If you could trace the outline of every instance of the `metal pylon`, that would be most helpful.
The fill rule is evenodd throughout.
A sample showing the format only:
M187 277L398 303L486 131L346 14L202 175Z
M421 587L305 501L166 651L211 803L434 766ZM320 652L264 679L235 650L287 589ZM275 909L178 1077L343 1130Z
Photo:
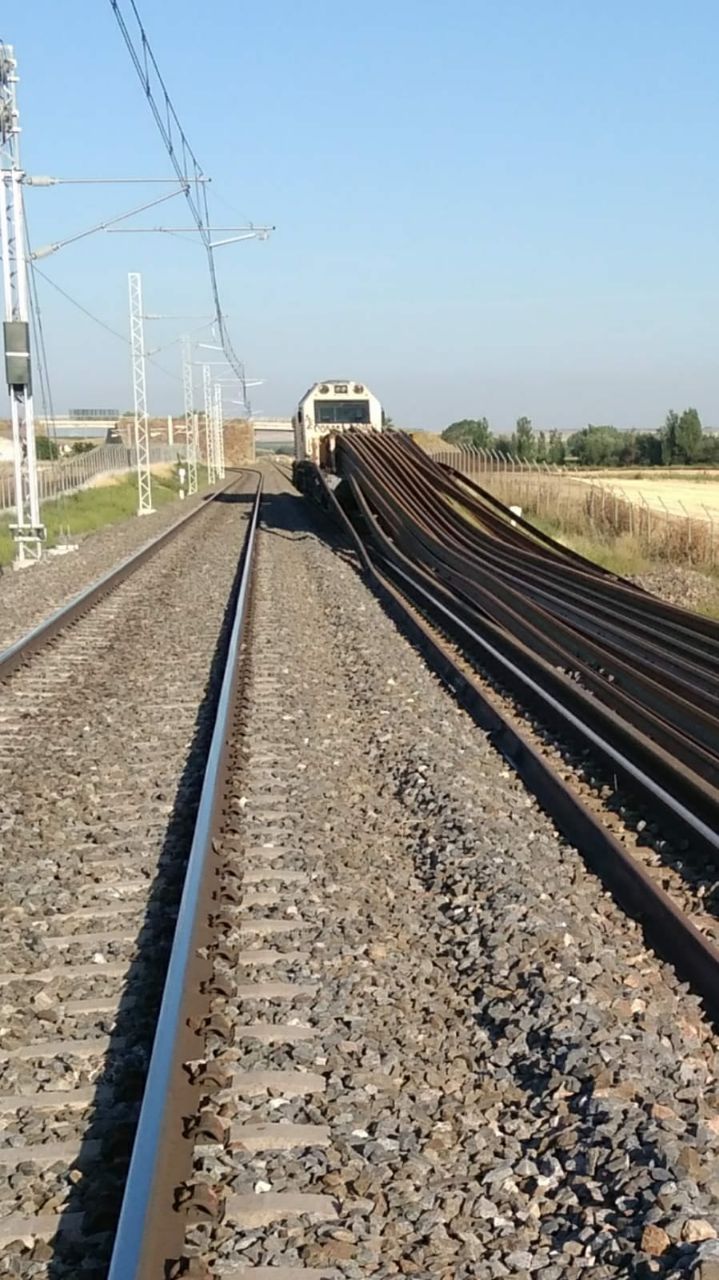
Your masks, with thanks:
M215 448L214 416L212 399L211 374L209 365L205 364L202 368L203 378L206 459L208 471L208 480L211 484L217 481L217 472Z
M219 479L225 479L224 429L222 388L219 384L215 384L214 391L214 422L215 454Z
M0 240L4 301L4 350L11 411L15 481L16 521L11 527L16 545L15 566L22 567L40 559L46 532L40 514L30 358L28 285L22 180L24 175L19 160L19 117L16 99L17 65L11 45L0 45Z
M194 380L190 340L186 336L183 340L183 377L184 407L186 438L186 454L188 477L188 496L197 492L197 459L198 455L197 426L197 418L194 412Z
M138 485L138 515L150 514L153 510L152 503L149 440L149 429L147 408L143 311L142 300L142 286L140 273L132 272L128 274L130 313L130 322L135 422L135 439Z

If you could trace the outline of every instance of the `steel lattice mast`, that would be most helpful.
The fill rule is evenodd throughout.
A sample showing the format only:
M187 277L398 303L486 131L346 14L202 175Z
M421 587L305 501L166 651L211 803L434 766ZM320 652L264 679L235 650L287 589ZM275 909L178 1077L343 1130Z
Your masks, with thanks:
M216 383L214 387L214 420L215 454L219 479L225 479L224 430L222 387Z
M212 394L211 385L211 374L209 365L202 365L203 381L205 431L206 459L209 483L214 483L217 478L214 441Z
M146 393L146 380L141 273L131 272L128 276L130 311L130 328L132 359L136 456L138 483L138 515L150 514L153 510L152 503L149 446L149 430Z
M20 567L40 559L45 533L40 514L31 374L29 324L30 320L22 180L19 155L19 117L16 97L17 63L11 46L0 44L0 246L2 254L4 305L4 342L6 373L10 399L15 476L16 523L11 526L16 545L15 566Z
M183 383L186 438L186 452L188 475L188 496L197 492L197 461L198 457L197 418L194 412L194 381L191 346L189 337L185 337L182 344L183 358Z

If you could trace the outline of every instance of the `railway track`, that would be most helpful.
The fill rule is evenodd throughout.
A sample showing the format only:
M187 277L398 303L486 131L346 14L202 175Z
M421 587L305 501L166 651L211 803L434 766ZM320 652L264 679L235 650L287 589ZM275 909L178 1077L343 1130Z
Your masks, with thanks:
M243 493L249 478L235 478L217 497L155 539L0 657L5 682L0 689L0 812L4 933L0 946L0 1275L104 1277L119 1209L175 920L224 658L236 572L252 495Z
M37 624L0 651L0 681L5 679L15 670L39 652L64 630L71 626L97 603L138 570L164 546L210 508L208 504L222 500L238 483L235 477L214 491L204 505L193 505L189 511L90 583Z
M249 640L240 674L242 702L215 731L228 748L201 805L209 821L196 832L192 944L186 929L169 967L185 977L166 991L167 1036L160 1023L109 1279L148 1280L158 1274L286 1280L416 1274L454 1280L484 1274L579 1276L590 1263L603 1275L640 1274L653 1255L634 1182L635 1151L652 1144L651 1179L669 1180L661 1261L646 1272L670 1275L679 1253L700 1265L715 1222L703 1191L689 1205L662 1123L675 1135L679 1115L662 1104L674 1071L693 1081L686 1062L711 1042L695 1003L659 969L625 921L601 902L573 852L550 844L546 820L518 797L509 822L526 828L529 876L537 897L520 947L532 978L507 980L506 919L515 920L519 848L510 860L495 853L470 887L489 812L493 841L504 829L516 783L497 771L488 745L484 778L465 759L478 745L388 628L378 657L379 616L350 572L315 538L312 519L283 479L268 477ZM681 1028L678 1040L654 1043L639 1083L623 1004L637 1023L648 1006L646 982L655 1014ZM550 1002L544 989L552 904L538 886L533 854L545 868L542 886L573 884L556 892L562 959ZM510 889L493 936L484 901L490 865L508 868ZM473 820L467 800L442 789L455 742L458 779L466 767L485 817ZM566 953L591 919L589 985L583 957ZM634 1096L636 1105L619 1133L611 1114L616 1100ZM477 916L484 917L481 949L467 949ZM594 1057L599 1009L604 1026L599 1061ZM585 906L569 906L578 886ZM598 1157L584 1160L588 1142Z
M360 555L386 603L546 807L628 909L646 925L659 948L695 986L715 1014L719 1008L719 957L717 920L705 910L704 890L713 888L719 843L719 625L654 598L557 545L519 519L511 519L498 501L398 438L369 438L357 433L341 440L342 465L354 499L354 525L317 474L323 501L353 535ZM606 796L640 796L644 806L626 845L615 837ZM647 828L647 815L660 836L648 858L639 834ZM690 911L685 910L684 875L699 886ZM598 784L589 787L582 774L596 772L597 761L604 767ZM673 853L671 832L680 842L681 855Z
M710 1179L719 1139L711 1062L717 1046L695 998L661 965L484 738L434 681L280 472L265 468L264 498L244 508L241 568L209 699L194 731L189 714L174 756L153 776L147 820L124 794L118 813L98 808L98 770L90 776L91 813L73 816L61 852L42 873L33 945L26 945L29 911L18 894L22 970L14 1008L45 992L37 1012L90 1020L70 1026L88 1069L55 1044L46 1073L0 1082L12 1119L1 1148L16 1147L26 1118L17 1094L33 1090L32 1115L52 1114L51 1128L34 1131L44 1144L61 1132L66 1151L44 1182L32 1160L17 1163L16 1201L45 1195L55 1222L0 1245L0 1274L67 1279L152 1280L165 1276L220 1280L355 1280L410 1275L457 1280L486 1275L578 1280L590 1266L599 1277L692 1275L709 1280L719 1234L719 1192ZM95 913L90 947L102 947L104 964L71 1005L95 958L62 943L64 986L50 989L43 938L55 925L46 908L47 885L68 884L66 859L77 836L83 862L57 910L65 935L81 938L90 915L69 926L62 913L86 894ZM192 648L198 675L210 646L197 625L224 596L209 572L209 547L191 635L178 623L164 669L188 679L176 656ZM137 769L139 774L177 733L162 696ZM69 731L67 706L53 728L68 733L65 757L83 780L98 745L82 747L83 723ZM129 775L140 744L133 719L111 784ZM137 625L121 610L116 624L150 634L146 585L138 594ZM178 760L187 760L184 797L168 805L169 780ZM47 838L47 815L31 806L26 814L40 849ZM123 941L102 915L109 888L115 915L131 924ZM127 944L134 954L119 1006L116 991ZM103 692L115 689L125 654L117 653ZM75 627L45 653L56 658L78 632ZM42 654L8 683L33 678ZM143 987L148 963L159 970L153 990ZM58 1084L74 1101L56 1114ZM197 605L199 580L186 580L186 597ZM127 711L98 702L107 720ZM94 977L110 963L109 988ZM155 856L170 817L159 869ZM144 908L123 910L140 892Z

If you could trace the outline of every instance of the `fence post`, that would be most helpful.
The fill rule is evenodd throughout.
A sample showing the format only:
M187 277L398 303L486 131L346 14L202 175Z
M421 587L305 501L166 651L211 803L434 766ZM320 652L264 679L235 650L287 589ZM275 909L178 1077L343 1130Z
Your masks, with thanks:
M663 510L663 518L664 534L662 550L666 558L671 558L665 554L669 551L668 544L670 540L671 528L671 522L670 515L662 496L658 493L656 496Z
M712 568L715 562L714 527L714 519L712 513L705 503L701 503L702 507L705 512L709 528L709 563Z
M622 496L624 504L628 511L629 531L631 537L634 537L634 510L635 504L627 496L626 491L622 490Z
M651 507L640 491L639 496L643 504L646 515L646 544L645 542L647 556L651 556Z
M683 502L679 499L677 499L679 505L684 513L686 528L686 532L687 536L686 541L687 558L690 563L692 559L692 549L693 543L692 534L691 519L687 510Z

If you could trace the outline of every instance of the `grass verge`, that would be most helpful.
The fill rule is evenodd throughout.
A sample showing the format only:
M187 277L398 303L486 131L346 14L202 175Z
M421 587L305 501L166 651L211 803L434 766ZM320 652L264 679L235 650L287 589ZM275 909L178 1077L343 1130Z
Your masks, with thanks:
M637 538L624 534L604 540L587 535L564 533L558 523L533 513L525 512L525 518L533 525L562 545L580 554L609 571L625 577L636 576L657 569L659 563L646 556Z
M638 538L624 534L605 540L587 535L563 533L557 522L526 512L525 517L535 526L558 542L608 570L626 578L648 579L644 584L661 595L663 581L669 573L689 575L693 584L691 601L675 600L696 612L719 621L719 571L706 567L674 564L648 557L642 548Z
M134 474L120 475L105 484L75 492L62 499L53 499L42 504L42 517L47 529L47 547L51 548L63 540L67 531L71 541L108 525L116 524L135 515L137 510L137 480ZM152 502L156 509L176 499L179 492L179 479L175 468L152 475ZM9 565L14 557L14 544L9 527L15 517L7 515L0 519L0 566ZM198 468L198 485L201 489L207 482L205 468Z

